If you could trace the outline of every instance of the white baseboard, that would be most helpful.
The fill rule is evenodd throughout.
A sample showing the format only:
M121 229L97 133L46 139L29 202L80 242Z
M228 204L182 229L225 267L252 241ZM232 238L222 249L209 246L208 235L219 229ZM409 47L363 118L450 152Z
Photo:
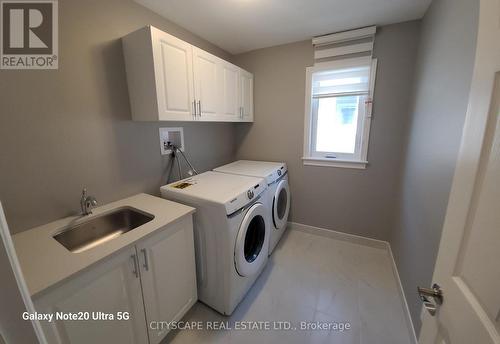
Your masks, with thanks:
M392 261L393 272L399 287L398 289L400 294L400 298L403 305L405 315L405 319L410 335L410 337L414 344L418 344L418 342L414 326L411 317L408 304L406 300L405 293L401 281L395 260L389 243L387 243L387 250L390 257L391 263Z
M405 315L405 320L409 333L410 339L414 344L418 344L418 343L414 327L412 322L408 305L400 278L391 248L389 242L365 237L346 233L338 231L321 228L293 222L288 222L288 229L301 231L312 234L349 242L374 248L385 250L389 256L392 266L394 276L398 286L398 290L400 298Z
M288 228L326 237L332 238L337 240L346 241L353 243L380 249L386 249L388 244L388 243L384 241L341 232L307 225L294 222L288 222Z

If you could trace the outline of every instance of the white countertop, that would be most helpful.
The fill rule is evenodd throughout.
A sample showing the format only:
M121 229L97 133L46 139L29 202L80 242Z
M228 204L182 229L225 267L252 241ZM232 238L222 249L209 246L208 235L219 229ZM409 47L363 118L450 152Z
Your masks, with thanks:
M30 294L34 295L84 269L119 250L133 244L137 241L157 230L187 215L194 213L194 208L146 194L140 194L95 208L92 215L67 217L14 235L13 240L17 254ZM111 211L115 208L132 207L155 216L153 220L120 236L84 252L76 253L71 252L53 238L55 234L71 225L77 224Z

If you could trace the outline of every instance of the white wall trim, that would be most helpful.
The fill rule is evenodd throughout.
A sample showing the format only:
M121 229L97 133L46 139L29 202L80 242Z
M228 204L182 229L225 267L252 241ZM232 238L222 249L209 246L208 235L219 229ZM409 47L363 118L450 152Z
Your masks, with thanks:
M314 37L312 40L313 45L317 46L322 45L335 43L339 43L353 40L365 38L372 37L376 34L376 26L367 27L351 30L320 36Z
M35 313L36 311L33 303L19 263L8 225L5 216L1 202L0 203L0 235L15 277L19 291L24 302L27 312L31 313ZM47 344L47 342L40 323L37 319L31 322L38 340L42 344Z
M303 224L294 222L288 222L288 229L300 231L320 236L328 237L334 239L384 250L388 254L392 267L394 276L398 286L398 291L405 316L405 320L412 344L418 344L418 342L407 302L405 297L405 293L401 281L399 274L389 242L381 240L355 235L347 233Z
M371 52L373 49L373 41L371 42L354 44L346 46L336 47L327 49L319 50L315 50L314 55L315 60L320 59L334 57L347 55L366 52Z
M312 226L294 222L288 222L288 228L294 230L302 231L308 233L340 240L371 247L376 248L383 249L387 249L388 242L376 239L360 236L343 232Z
M397 267L392 251L390 244L387 241L387 250L391 260L394 274L398 285L398 290L400 294L400 298L403 305L405 316L405 321L406 321L410 336L410 338L414 344L418 344L418 342L414 326L412 321L410 312L409 308L401 280L399 274Z
M355 169L366 169L368 161L347 160L337 159L320 158L312 157L303 157L302 159L304 165L314 166L331 167L335 167Z

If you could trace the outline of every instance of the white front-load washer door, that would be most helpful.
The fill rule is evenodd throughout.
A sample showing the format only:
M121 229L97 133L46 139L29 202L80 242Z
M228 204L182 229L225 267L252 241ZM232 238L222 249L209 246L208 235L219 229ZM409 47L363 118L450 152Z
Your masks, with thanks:
M290 195L289 186L287 178L285 178L278 182L273 199L272 209L272 213L273 223L276 229L281 229L286 226L290 208Z
M268 238L269 232L266 227L267 223L265 219L266 215L266 207L260 202L252 205L247 211L241 223L238 233L235 246L235 266L239 275L244 277L253 275L258 272L262 265L266 263L268 254Z

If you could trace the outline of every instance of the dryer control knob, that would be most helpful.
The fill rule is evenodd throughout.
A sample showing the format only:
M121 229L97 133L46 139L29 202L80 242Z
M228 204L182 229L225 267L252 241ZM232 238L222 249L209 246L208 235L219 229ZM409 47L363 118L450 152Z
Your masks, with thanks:
M278 177L279 176L281 176L282 172L281 170L277 170Z
M248 198L251 199L254 197L254 192L252 190L248 190L247 193Z

